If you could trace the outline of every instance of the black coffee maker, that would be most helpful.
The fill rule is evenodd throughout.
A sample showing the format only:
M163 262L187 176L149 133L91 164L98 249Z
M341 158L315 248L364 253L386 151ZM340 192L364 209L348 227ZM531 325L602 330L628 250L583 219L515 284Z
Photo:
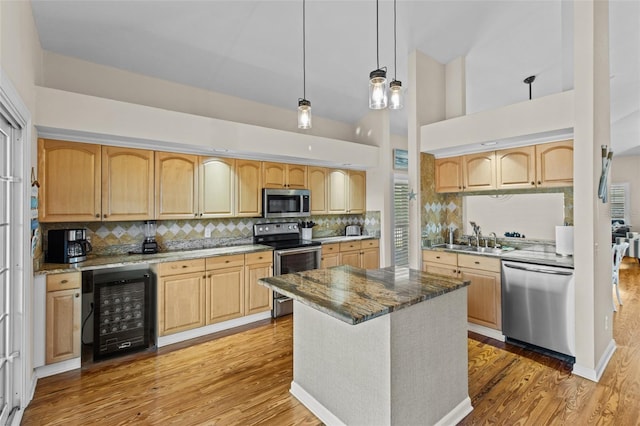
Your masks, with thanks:
M46 262L57 263L74 263L81 262L87 259L87 253L91 252L92 246L86 238L86 229L61 229L57 230L48 230L48 249L45 258Z

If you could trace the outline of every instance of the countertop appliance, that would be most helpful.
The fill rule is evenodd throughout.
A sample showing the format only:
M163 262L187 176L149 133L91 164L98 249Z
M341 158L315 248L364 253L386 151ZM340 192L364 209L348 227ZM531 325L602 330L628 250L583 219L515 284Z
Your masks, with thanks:
M86 229L58 229L56 230L49 230L47 236L48 245L47 252L45 257L47 262L56 263L75 263L85 261L88 253L93 249L86 237Z
M502 311L503 333L508 339L512 339L575 358L575 283L574 272L572 268L557 267L502 260Z
M268 218L306 217L310 215L310 191L306 189L277 189L263 188L263 217Z
M346 227L345 232L345 236L360 236L361 234L361 227L358 225L350 225Z
M320 242L301 239L299 225L295 222L284 222L282 223L265 223L254 225L254 243L268 245L274 247L273 274L278 275L291 273L320 268L322 248ZM272 317L276 318L293 312L293 299L273 291L273 302Z
M144 236L144 240L142 246L142 254L152 254L158 252L158 245L156 241L156 220L144 221L144 230L145 228Z

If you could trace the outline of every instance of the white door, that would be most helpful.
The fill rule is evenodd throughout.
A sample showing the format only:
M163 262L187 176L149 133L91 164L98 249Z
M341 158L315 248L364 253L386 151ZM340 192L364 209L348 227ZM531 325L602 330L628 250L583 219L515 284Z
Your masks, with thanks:
M22 244L19 240L19 230L21 221L15 214L21 211L21 205L16 205L22 198L20 194L21 183L16 172L20 165L15 163L20 153L17 144L19 131L11 126L4 118L0 116L0 198L1 202L0 213L0 411L0 425L6 424L13 411L19 408L19 389L21 381L19 352L21 337L17 316L21 310L18 306L21 300L21 274L17 272Z

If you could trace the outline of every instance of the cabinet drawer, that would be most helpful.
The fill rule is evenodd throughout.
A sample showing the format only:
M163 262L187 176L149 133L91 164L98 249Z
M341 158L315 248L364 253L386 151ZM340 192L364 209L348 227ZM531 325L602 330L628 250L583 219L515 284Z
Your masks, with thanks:
M245 254L245 264L248 265L254 264L271 263L273 262L273 251L263 251L255 253Z
M55 291L71 289L76 289L81 287L81 272L73 272L71 273L51 274L46 276L46 283L48 292Z
M361 241L349 241L351 242L346 242L340 243L340 252L359 250L361 249Z
M487 271L496 272L500 272L500 268L501 266L499 258L493 258L484 256L464 255L458 255L458 266L460 267L476 269Z
M379 240L377 239L372 239L370 240L365 240L361 241L361 246L363 249L370 248L379 247Z
M225 268L232 267L244 266L245 257L242 253L238 255L228 255L209 258L206 259L206 269L208 270Z
M430 262L456 266L458 265L458 255L455 253L446 252L442 251L424 250L423 253L423 262Z
M332 244L323 244L322 247L322 253L324 254L335 253L339 253L340 249L340 243L334 243Z
M158 275L163 276L195 272L203 272L205 269L205 259L194 259L190 260L178 261L171 262L167 262L159 264L157 269Z

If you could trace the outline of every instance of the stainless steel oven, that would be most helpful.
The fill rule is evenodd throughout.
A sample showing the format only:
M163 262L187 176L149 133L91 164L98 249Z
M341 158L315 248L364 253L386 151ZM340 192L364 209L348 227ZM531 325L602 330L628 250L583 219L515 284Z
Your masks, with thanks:
M274 275L280 275L321 268L321 243L301 239L297 222L287 222L285 223L266 223L254 225L254 242L274 247L273 257ZM275 318L293 313L293 302L289 297L273 291L273 304L272 315Z

